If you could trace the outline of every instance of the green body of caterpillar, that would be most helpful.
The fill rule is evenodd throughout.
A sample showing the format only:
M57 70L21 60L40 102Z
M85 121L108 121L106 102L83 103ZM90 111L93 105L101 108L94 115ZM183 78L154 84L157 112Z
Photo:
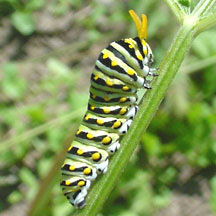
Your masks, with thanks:
M67 157L61 169L62 173L62 179L61 184L64 194L73 206L77 208L82 208L86 204L85 199L91 184L100 173L105 173L107 169L110 155L117 151L120 146L120 138L127 132L138 109L137 102L137 95L136 93L138 88L149 88L149 84L145 77L150 76L154 76L156 69L150 67L153 62L153 55L151 50L142 35L141 28L147 28L142 26L145 20L137 21L134 12L130 12L138 28L139 37L120 40L109 44L108 47L102 50L96 62L91 78L90 97L87 111L79 128L76 133L75 139L72 143L68 150Z

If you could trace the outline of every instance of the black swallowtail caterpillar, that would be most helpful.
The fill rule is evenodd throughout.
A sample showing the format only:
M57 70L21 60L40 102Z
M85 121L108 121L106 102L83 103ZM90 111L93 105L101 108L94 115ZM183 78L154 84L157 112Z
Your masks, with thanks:
M110 43L106 48L102 50L96 62L96 64L91 76L90 96L88 105L88 109L79 128L76 133L75 138L68 150L67 156L61 169L62 175L61 185L64 194L72 205L78 208L83 208L86 203L85 199L91 184L99 174L107 171L109 160L109 156L118 150L120 146L120 140L124 134L128 131L134 117L138 111L137 100L137 89L142 88L150 89L149 82L146 76L156 76L156 69L151 67L153 63L153 55L150 47L145 40L147 37L147 17L143 13L141 20L132 9L129 12L136 25L138 33L138 37L124 39Z

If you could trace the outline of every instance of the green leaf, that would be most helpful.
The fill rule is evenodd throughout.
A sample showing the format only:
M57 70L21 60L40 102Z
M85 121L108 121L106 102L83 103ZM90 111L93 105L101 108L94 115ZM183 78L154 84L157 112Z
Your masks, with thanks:
M10 202L12 204L19 202L22 198L23 197L21 193L20 192L15 190L15 191L12 192L7 198L8 202Z
M29 11L39 9L44 6L45 2L44 0L29 0L31 1L27 1L27 4L26 9Z
M62 63L58 60L54 58L50 58L47 62L47 66L49 70L50 71L56 74L56 75L68 77L66 76L70 75L71 71L71 69L66 65Z
M36 187L37 185L37 181L35 177L31 171L27 168L25 168L25 167L21 169L19 173L20 178L24 183L30 187Z
M189 7L190 5L190 1L188 0L178 0L179 3L184 6Z
M26 83L24 79L23 79L19 76L19 72L16 64L14 63L9 63L11 62L4 64L3 67L4 78L2 84L2 89L5 94L9 97L15 99L17 99L21 97L25 91L26 89Z
M22 34L27 36L33 33L35 29L35 24L33 16L33 14L28 12L20 11L16 11L16 12L12 14L11 19L12 23L17 30Z
M211 196L210 201L212 208L215 214L216 212L216 176L212 178L210 182L211 190L210 189L211 193Z
M142 140L144 148L147 153L147 155L152 156L157 156L161 151L160 142L159 138L155 135L149 133L145 133L142 137Z

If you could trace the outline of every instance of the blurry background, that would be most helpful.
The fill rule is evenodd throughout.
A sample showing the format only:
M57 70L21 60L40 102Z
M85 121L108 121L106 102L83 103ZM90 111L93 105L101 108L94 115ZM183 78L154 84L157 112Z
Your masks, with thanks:
M67 145L70 141L74 131L81 120L87 104L90 74L99 52L112 41L123 38L136 36L135 26L128 14L128 9L133 9L139 14L143 13L147 14L149 21L149 32L148 39L155 56L157 67L166 52L178 28L175 18L167 7L162 1L152 0L147 1L137 0L128 1L100 0L85 1L77 0L0 0L0 7L0 123L0 216L29 215L38 208L37 215L44 216L63 216L71 215L73 209L62 195L59 185L59 167ZM202 34L194 41L189 55L182 66L166 97L146 133L142 137L141 142L115 188L106 203L100 215L127 216L211 216L216 214L216 179L215 175L216 151L216 69L214 64L216 60L216 27L207 32Z

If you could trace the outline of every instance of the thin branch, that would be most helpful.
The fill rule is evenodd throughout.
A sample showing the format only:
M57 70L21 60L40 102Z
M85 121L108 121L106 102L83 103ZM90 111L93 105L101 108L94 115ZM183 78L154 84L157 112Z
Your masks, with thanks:
M189 74L203 69L212 65L216 64L216 55L202 60L197 61L188 65L184 66L180 69L179 73L183 72L187 74Z
M185 16L185 12L184 10L181 6L180 4L175 1L175 2L172 0L164 0L165 2L171 10L173 13L177 18L180 24L181 22L182 24L183 18L184 14Z
M215 5L216 1L216 0L203 0L199 1L199 2L195 8L192 13L192 15L196 15L198 18L198 16L201 17L201 16L207 14L211 9L212 11L212 7Z
M0 143L0 151L2 152L6 149L21 142L23 142L48 130L60 126L68 121L75 119L83 115L84 111L84 109L80 109L82 110L77 110L59 117L48 122L44 124L30 130L25 132L22 134L18 136L15 136L7 140Z
M212 14L207 17L200 19L197 23L196 30L197 34L198 34L206 30L211 28L211 27L215 26L216 22L216 13L214 13Z

